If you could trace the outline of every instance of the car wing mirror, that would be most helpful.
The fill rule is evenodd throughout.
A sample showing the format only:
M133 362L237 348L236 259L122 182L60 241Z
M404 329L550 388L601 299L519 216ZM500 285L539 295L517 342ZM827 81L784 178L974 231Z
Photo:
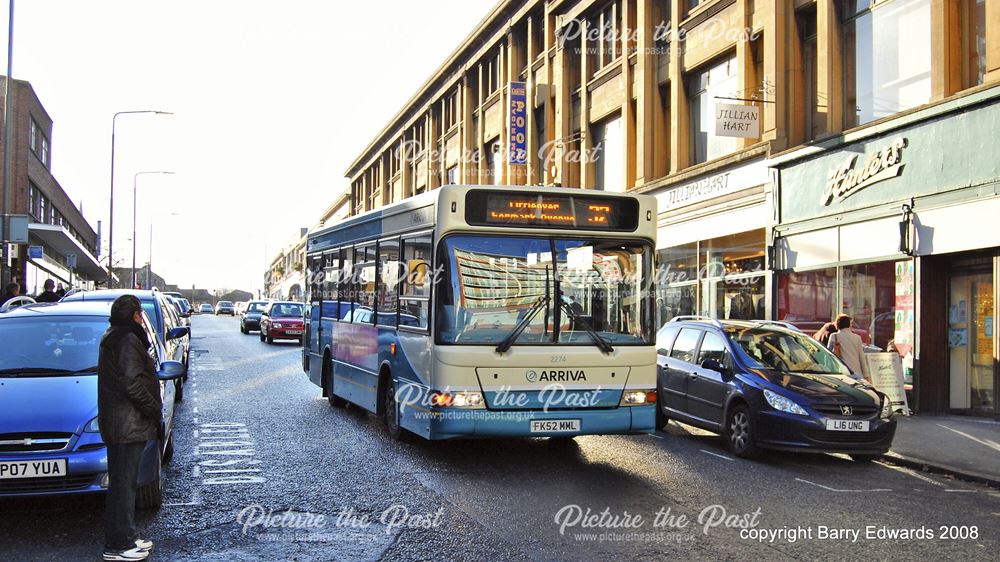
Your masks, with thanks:
M668 351L664 348L658 348L657 350L657 354L665 357L669 355Z
M173 328L168 332L166 340L171 340L181 338L189 335L189 328L185 326L181 327L177 327Z
M179 361L168 360L162 362L158 374L158 379L162 381L171 381L182 377L187 374L187 368Z

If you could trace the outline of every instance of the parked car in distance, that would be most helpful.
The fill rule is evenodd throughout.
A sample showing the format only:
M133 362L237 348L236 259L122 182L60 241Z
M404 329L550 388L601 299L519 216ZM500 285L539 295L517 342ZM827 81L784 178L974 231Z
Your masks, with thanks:
M260 340L269 344L273 343L275 339L292 339L301 341L304 331L303 312L304 308L302 303L287 301L272 301L267 304L260 318Z
M230 301L219 301L215 308L215 314L218 315L225 314L235 316L235 308L234 304Z
M245 312L248 305L248 301L240 301L235 304L235 315L239 316Z
M245 311L240 318L240 329L242 334L248 334L252 331L260 331L260 319L269 302L266 300L255 300L248 303Z
M664 325L657 333L658 391L657 426L662 428L672 419L723 435L729 450L739 457L754 457L763 449L795 451L848 453L859 462L871 461L890 448L897 427L888 397L863 380L855 379L846 365L817 341L799 331L764 321L736 321L694 317L679 317Z
M25 306L0 315L0 337L5 349L0 357L0 497L95 493L105 492L108 485L106 452L97 419L97 369L100 340L109 325L111 301L85 302L75 301ZM143 328L152 344L150 351L158 370L165 428L164 439L146 441L139 470L137 506L149 508L161 506L163 489L162 466L172 455L176 380L186 375L186 367L180 362L169 360L151 320L143 310Z
M208 303L204 303L200 305L199 312L203 314L212 314L213 312L213 308L211 304Z

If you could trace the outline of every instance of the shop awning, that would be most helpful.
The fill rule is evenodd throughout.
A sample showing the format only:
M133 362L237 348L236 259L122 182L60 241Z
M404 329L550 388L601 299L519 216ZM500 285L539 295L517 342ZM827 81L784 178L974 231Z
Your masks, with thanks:
M29 228L29 237L41 242L41 245L45 248L45 252L51 254L56 253L64 258L68 254L77 254L77 264L74 270L76 274L91 280L105 279L106 273L96 258L74 237L62 226L37 223L30 223Z

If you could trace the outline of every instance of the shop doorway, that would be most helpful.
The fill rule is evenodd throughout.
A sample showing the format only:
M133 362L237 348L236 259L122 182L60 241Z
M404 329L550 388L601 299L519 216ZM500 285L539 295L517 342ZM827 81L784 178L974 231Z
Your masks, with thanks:
M953 274L949 281L948 332L948 343L950 359L950 408L956 410L968 410L976 413L992 415L996 413L996 361L994 324L995 310L994 276L992 272Z

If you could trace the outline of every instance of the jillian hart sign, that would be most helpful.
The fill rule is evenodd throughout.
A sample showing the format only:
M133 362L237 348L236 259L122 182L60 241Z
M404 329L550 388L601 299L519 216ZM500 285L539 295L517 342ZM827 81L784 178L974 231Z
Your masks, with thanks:
M875 183L898 176L903 170L902 152L909 142L903 137L897 137L891 141L880 150L869 155L860 167L854 167L859 157L855 155L851 156L840 165L829 172L826 186L822 199L823 206L828 206L835 202L840 202L855 193Z
M747 138L760 138L760 112L758 107L754 106L716 103L715 107L716 121L716 136Z

